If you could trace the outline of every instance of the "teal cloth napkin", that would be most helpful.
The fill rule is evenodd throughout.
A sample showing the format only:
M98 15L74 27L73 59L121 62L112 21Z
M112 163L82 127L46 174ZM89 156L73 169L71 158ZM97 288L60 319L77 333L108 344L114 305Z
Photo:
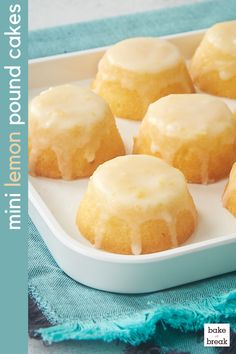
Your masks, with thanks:
M29 293L52 326L38 330L44 340L54 342L70 339L84 340L89 339L99 339L110 341L117 339L135 345L146 341L155 335L160 344L165 336L160 334L167 327L184 332L196 332L202 329L205 322L230 322L233 328L236 328L236 272L172 289L144 295L119 295L95 290L82 285L69 278L57 265L50 254L31 220L29 220ZM92 48L107 45L128 37L153 35L157 36L186 31L194 30L207 27L218 21L230 20L236 17L236 0L217 0L215 1L203 1L193 5L107 19L36 31L29 33L29 57L33 58ZM201 340L198 348L189 342L189 346L194 347L194 353L202 353L203 344ZM181 337L175 333L173 337L177 346L176 337ZM218 262L224 262L224 254Z
M29 55L30 59L81 50L105 46L112 44L118 41L129 37L140 36L160 36L201 29L206 28L218 22L234 19L236 18L236 0L213 0L209 1L202 1L198 3L190 5L173 8L162 9L162 10L117 17L89 22L79 23L61 27L57 27L29 32Z
M78 283L69 277L59 268L47 249L33 223L29 219L29 292L53 327L39 330L44 340L51 342L55 342L67 339L89 340L96 339L111 341L116 339L136 345L146 341L155 333L157 323L161 322L173 328L183 331L197 331L202 329L204 323L221 322L230 322L232 326L236 328L236 272L183 286L154 293L141 295L130 295L114 294L93 289Z

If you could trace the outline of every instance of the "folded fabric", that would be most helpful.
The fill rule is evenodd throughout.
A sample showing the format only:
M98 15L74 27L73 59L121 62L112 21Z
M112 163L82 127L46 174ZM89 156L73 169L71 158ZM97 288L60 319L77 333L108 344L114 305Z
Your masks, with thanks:
M119 340L136 345L155 337L161 347L171 346L171 336L176 349L183 344L177 341L181 338L180 331L196 333L203 328L203 324L207 322L230 322L232 329L236 328L236 272L175 288L150 294L140 295L121 295L104 292L89 288L78 283L67 276L57 265L47 249L42 239L31 220L29 220L29 294L35 302L47 321L47 328L36 327L42 338L50 343L70 339L82 340L89 339L101 339L106 341ZM236 14L236 0L217 0L215 1L203 1L193 5L119 17L98 21L83 23L31 32L29 36L29 57L34 58L108 45L124 38L134 36L161 35L194 30L207 27L218 21L233 19ZM202 353L203 344L197 335L191 334L192 342L187 343L194 353ZM172 328L168 337L164 334L166 326ZM224 261L223 256L218 262Z
M100 339L107 341L118 339L133 345L137 345L150 339L155 333L157 323L162 322L174 328L183 331L197 331L202 329L204 323L221 322L230 322L233 329L236 324L236 272L160 292L141 295L130 295L114 294L93 289L78 283L69 277L59 268L47 249L41 237L31 221L29 219L29 291L38 306L52 326L38 331L47 342L55 342L67 339L89 340Z

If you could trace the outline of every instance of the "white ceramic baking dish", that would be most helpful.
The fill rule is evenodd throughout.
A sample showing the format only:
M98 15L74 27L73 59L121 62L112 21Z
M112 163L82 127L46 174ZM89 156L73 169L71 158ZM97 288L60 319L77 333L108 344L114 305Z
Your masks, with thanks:
M103 290L122 293L144 293L168 288L224 273L236 270L236 219L226 210L222 208L221 199L226 180L206 186L191 184L189 187L199 212L199 225L193 236L183 245L178 248L148 255L132 256L113 254L96 249L85 240L79 233L75 224L76 211L81 198L86 188L88 180L84 179L70 182L64 181L29 177L29 213L56 262L69 276L86 285ZM29 96L32 97L43 89L60 84L74 82L86 86L96 73L97 64L104 52L105 48L98 49L34 60L29 62ZM190 59L202 36L204 31L194 32L165 37L179 47L186 59ZM132 140L138 129L139 122L117 119L117 124L126 145L127 152L131 151ZM236 107L236 101L230 100L225 100L232 110Z

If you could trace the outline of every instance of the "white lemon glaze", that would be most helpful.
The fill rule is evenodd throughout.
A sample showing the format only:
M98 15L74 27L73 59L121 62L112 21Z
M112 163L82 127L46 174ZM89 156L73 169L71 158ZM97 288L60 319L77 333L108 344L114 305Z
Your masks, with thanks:
M92 162L95 158L96 152L100 145L102 136L97 136L96 132L98 127L101 126L101 130L105 135L106 131L106 124L104 124L104 118L109 108L103 99L94 93L89 89L71 85L63 85L48 89L32 100L29 106L29 136L31 139L31 150L29 156L29 169L31 174L34 175L35 168L38 158L43 150L50 148L56 154L59 169L63 178L70 179L73 161L73 155L79 149L86 146L84 150L84 157L88 162ZM76 135L71 139L70 132L76 129ZM90 140L94 143L89 144Z
M226 129L235 126L232 113L224 102L217 98L204 94L173 94L162 98L150 105L145 118L152 125L156 126L164 135L187 139L191 139L200 135L217 135Z
M145 73L155 73L176 66L182 59L178 49L174 45L167 41L158 38L148 37L140 37L136 38L132 38L121 41L116 44L107 50L106 57L111 64L125 69L131 71Z
M235 57L236 59L236 20L232 21L220 23L219 23L210 28L207 32L206 37L209 42L223 52Z
M38 124L45 129L54 129L59 130L72 128L76 126L89 127L93 124L102 119L106 111L107 107L106 103L102 98L91 91L90 89L68 84L51 88L42 92L31 100L29 110L34 121L38 121Z
M171 237L172 248L178 245L176 230L176 220L179 213L187 210L191 212L195 221L196 213L194 205L190 198L185 179L182 173L178 170L170 166L160 159L155 157L144 155L128 155L111 160L98 167L94 174L90 179L88 191L95 197L98 204L101 203L101 210L102 210L96 230L95 247L100 248L104 234L104 225L111 216L116 216L123 220L129 225L130 231L131 250L133 254L141 254L142 248L140 229L141 225L147 221L152 220L164 220L168 226Z

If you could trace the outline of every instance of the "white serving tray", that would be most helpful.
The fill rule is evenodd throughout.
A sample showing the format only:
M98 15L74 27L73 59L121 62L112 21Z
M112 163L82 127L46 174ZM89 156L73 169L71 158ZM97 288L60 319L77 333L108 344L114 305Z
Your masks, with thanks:
M142 293L160 290L236 270L236 219L226 210L222 207L221 198L226 180L206 186L191 184L189 188L197 207L199 214L199 224L195 233L185 244L177 248L153 254L134 256L121 255L108 253L94 248L79 234L75 224L76 211L82 196L86 189L88 179L82 179L70 182L66 181L29 177L29 212L31 217L57 263L69 276L86 285L103 290L121 293ZM97 49L29 61L29 94L30 98L37 94L43 89L60 84L72 82L87 86L97 71L97 64L104 52L105 48ZM165 37L179 47L186 59L189 60L200 41L204 31L199 31ZM131 151L133 137L137 132L140 123L121 119L117 119L117 124L126 145L127 152ZM236 108L236 101L230 100L225 100L232 110Z

